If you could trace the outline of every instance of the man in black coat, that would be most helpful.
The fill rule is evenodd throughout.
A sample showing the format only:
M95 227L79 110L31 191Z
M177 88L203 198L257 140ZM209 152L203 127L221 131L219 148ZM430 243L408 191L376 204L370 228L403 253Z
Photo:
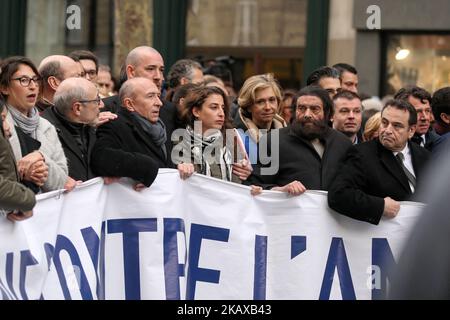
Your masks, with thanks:
M328 127L328 123L332 109L332 102L326 90L316 86L303 88L294 99L294 109L295 119L291 126L279 130L279 139L271 138L277 134L269 134L267 140L261 139L259 150L266 150L260 146L266 143L272 160L268 165L263 165L261 169L255 168L255 173L249 178L249 183L262 186L267 189L286 192L293 195L298 195L308 190L327 190L338 169L339 162L345 155L347 150L351 145L351 141L343 134ZM264 163L264 156L260 155L263 163Z
M160 98L160 91L153 82L145 78L134 78L127 81L122 87L119 94L123 107L118 113L119 117L114 121L101 126L97 131L97 140L92 153L92 166L94 173L102 177L113 178L127 177L137 181L136 190L151 186L157 175L159 168L172 167L170 156L165 145L167 138L165 128L159 117L159 112L162 105Z
M409 143L409 139L414 135L417 118L417 114L413 106L406 101L398 100L390 100L383 109L379 140L375 140L350 148L341 170L332 183L328 195L328 203L331 208L344 215L374 224L378 224L382 216L393 218L397 215L400 209L399 201L409 200L421 182L424 168L430 153L416 144Z
M136 77L146 78L152 81L161 93L161 91L164 79L164 60L160 53L154 48L146 46L142 46L134 49L127 56L125 64L125 71L127 79L132 79ZM177 111L176 106L172 103L164 100L160 112L160 117L165 126L168 139L167 138L166 147L170 155L172 145L171 136L176 126L177 117L176 115ZM121 109L121 101L119 96L104 98L105 110L114 113L118 113Z
M68 162L69 176L76 181L86 181L95 177L91 170L90 159L92 149L96 139L95 134L95 130L92 125L97 120L103 104L99 96L97 87L91 82L82 78L69 78L61 83L57 89L54 96L54 106L49 107L43 112L42 117L46 119L55 126L58 136L63 148Z

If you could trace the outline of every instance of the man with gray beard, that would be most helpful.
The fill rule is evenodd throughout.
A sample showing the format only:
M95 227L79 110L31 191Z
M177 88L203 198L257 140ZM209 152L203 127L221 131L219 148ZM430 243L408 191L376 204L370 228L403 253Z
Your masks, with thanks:
M265 174L264 169L271 166L271 163L264 165L261 169L261 173L254 173L250 178L249 182L256 185L260 185L267 189L286 192L292 195L299 195L308 190L323 190L327 191L330 184L337 172L340 160L344 157L352 142L344 135L330 128L327 124L329 120L333 105L327 91L317 86L309 86L302 89L294 99L293 112L295 119L291 126L279 130L279 141L272 140L271 135L260 143L267 143L268 154L271 159L279 158L278 170L273 174Z

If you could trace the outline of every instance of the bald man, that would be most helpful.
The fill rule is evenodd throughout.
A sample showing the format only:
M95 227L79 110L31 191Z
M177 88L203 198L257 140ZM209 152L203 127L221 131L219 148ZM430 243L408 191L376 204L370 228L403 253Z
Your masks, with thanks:
M123 177L131 178L136 181L135 190L140 190L151 185L156 178L159 168L173 167L170 157L165 145L167 137L164 125L160 119L159 114L162 104L160 97L160 90L151 79L136 77L125 82L120 90L119 95L122 106L118 113L119 116L117 120L106 124L100 127L97 132L97 140L92 153L92 165L94 172L98 175L112 180Z
M46 109L42 115L46 119L52 123L56 128L68 162L69 170L69 176L76 181L86 181L95 177L90 166L90 157L92 149L96 139L95 130L91 124L96 122L99 116L100 110L103 106L97 87L91 82L83 78L70 78L61 82L56 91L54 97L54 106Z
M146 78L153 82L161 94L162 85L164 80L164 60L160 53L154 48L146 46L142 46L136 48L129 52L125 62L125 69L128 80L138 77ZM171 152L172 147L171 136L177 125L177 110L174 104L164 100L163 103L160 114L160 118L165 125L168 138L166 144L169 155ZM118 96L114 96L104 99L104 101L106 110L117 114L121 108L121 102Z
M42 112L49 107L53 105L53 97L59 85L66 79L74 77L79 77L81 76L78 64L74 60L67 56L59 55L53 55L43 59L40 64L38 70L43 80L43 88L42 97L36 105L40 112Z

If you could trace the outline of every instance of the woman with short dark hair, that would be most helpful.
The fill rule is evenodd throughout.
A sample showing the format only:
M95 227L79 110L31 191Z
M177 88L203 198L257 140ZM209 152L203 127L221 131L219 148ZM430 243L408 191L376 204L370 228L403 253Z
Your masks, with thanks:
M68 175L67 161L55 128L46 120L40 117L38 111L35 106L40 92L41 80L37 69L31 61L24 57L12 57L3 61L0 66L0 87L1 95L5 101L8 113L6 119L11 128L11 135L10 142L17 162L20 177L35 193L46 192L63 189L69 180Z

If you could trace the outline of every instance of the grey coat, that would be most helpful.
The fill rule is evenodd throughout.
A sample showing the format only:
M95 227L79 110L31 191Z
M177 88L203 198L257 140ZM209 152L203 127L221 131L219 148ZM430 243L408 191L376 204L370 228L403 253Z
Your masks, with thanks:
M55 191L63 188L68 178L68 170L67 161L61 144L58 137L55 127L49 122L46 119L40 118L39 124L37 130L37 140L42 143L39 150L43 155L45 159L45 162L49 168L48 171L48 178L41 190L45 192ZM9 141L11 145L16 161L20 160L23 156L22 155L19 139L15 128L15 124L10 113L9 112L6 119L10 125L12 135Z

